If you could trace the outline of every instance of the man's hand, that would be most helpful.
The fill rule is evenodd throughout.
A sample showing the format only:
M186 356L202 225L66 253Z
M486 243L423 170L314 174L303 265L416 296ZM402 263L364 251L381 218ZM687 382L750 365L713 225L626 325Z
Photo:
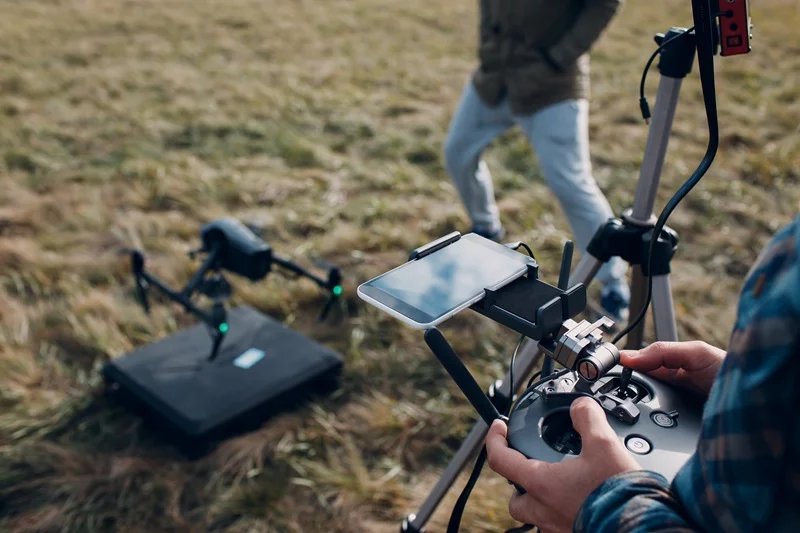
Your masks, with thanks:
M609 425L604 410L591 398L580 398L571 403L570 414L574 429L580 434L582 442L582 453L576 458L553 464L528 459L520 453L508 447L506 438L507 426L501 421L494 421L486 438L489 468L527 490L525 495L515 492L510 501L509 512L514 519L524 523L538 526L543 533L570 533L578 511L588 495L610 477L624 472L641 469Z
M620 353L622 365L637 371L642 372L662 381L684 387L707 396L724 359L726 352L699 340L689 342L657 342L639 351L624 351Z

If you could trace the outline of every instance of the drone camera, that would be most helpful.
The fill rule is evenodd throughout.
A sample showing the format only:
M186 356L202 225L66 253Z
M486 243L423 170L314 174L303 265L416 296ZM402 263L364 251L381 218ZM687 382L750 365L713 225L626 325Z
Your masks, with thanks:
M270 271L273 257L271 246L258 237L240 221L232 218L222 218L214 221L204 226L201 231L201 236L204 252L218 251L219 262L217 266L253 281L257 281L264 278Z

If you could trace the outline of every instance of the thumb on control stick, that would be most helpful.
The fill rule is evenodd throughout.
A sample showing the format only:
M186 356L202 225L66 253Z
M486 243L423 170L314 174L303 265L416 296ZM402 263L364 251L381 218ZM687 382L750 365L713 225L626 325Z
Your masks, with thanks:
M590 441L618 441L618 437L609 424L604 410L594 399L586 397L581 397L573 401L570 407L570 415L574 429L580 435L582 443L582 450L591 450L593 447ZM603 449L600 445L599 449Z

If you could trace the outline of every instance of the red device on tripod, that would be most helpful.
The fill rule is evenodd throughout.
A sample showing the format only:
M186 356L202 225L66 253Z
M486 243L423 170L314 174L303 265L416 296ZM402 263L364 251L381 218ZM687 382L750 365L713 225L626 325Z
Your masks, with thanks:
M749 13L749 0L719 0L719 10L723 15L719 19L721 56L728 56L745 54L751 52L750 41L752 37L752 25Z

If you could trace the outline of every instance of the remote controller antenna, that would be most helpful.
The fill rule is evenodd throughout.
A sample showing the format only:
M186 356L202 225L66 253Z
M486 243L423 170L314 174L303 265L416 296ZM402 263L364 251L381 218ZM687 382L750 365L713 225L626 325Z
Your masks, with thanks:
M569 240L565 244L562 259L558 282L558 288L563 291L568 291L569 278L571 269L574 246L573 241Z

